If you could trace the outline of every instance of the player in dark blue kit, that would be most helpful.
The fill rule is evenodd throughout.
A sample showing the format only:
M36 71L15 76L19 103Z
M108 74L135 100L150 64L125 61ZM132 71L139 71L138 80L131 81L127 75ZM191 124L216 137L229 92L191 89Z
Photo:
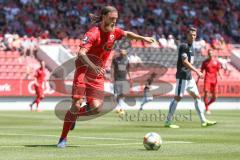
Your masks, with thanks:
M178 103L181 100L186 90L189 94L194 100L195 107L201 122L201 126L204 127L216 124L216 122L214 121L210 121L205 118L204 111L204 106L201 100L201 99L195 80L192 78L191 71L193 71L201 78L203 77L203 73L202 73L196 69L193 65L194 59L194 54L193 43L196 38L197 34L197 29L193 27L188 28L187 39L187 43L185 43L181 44L179 48L177 65L176 82L175 96L173 100L171 101L168 114L167 119L165 123L165 127L174 128L179 128L179 126L175 125L174 126L171 122Z

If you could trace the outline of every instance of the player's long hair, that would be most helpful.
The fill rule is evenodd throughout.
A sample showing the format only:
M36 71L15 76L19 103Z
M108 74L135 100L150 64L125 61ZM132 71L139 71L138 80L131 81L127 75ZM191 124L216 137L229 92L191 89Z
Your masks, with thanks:
M102 8L101 11L101 15L100 16L90 13L89 15L91 22L91 23L96 24L102 21L102 16L105 15L106 15L110 12L118 12L116 8L112 6L106 6Z

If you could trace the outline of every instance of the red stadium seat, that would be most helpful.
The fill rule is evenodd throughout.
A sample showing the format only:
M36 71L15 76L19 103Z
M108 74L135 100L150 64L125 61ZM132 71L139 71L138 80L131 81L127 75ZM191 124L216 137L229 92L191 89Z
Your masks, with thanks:
M75 45L78 46L80 45L81 41L81 39L75 39Z
M14 77L15 75L16 79L20 79L21 77L21 73L17 72L14 72Z
M13 54L14 57L16 58L20 57L20 52L18 51L14 51Z
M75 44L75 40L73 39L69 39L68 44L70 46L74 46Z
M67 46L68 46L69 42L68 44L68 38L64 38L62 41L62 45Z
M12 58L13 56L13 51L6 51L6 58Z

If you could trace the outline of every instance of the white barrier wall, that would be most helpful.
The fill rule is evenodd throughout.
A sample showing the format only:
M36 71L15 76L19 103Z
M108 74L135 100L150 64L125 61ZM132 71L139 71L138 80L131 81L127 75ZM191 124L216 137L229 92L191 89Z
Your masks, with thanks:
M0 110L29 110L29 104L33 101L33 97L29 98L0 98ZM211 109L216 110L217 110L240 109L240 99L238 98L218 98L216 103L215 101L215 103L211 105ZM151 109L156 110L160 110L158 109L164 110L168 109L171 100L170 96L165 98L161 98L155 99L151 102L150 102L145 105L144 106L144 110L149 110ZM46 98L40 103L39 108L42 110L54 110L57 103L67 98ZM195 110L194 104L192 99L188 97L185 97L178 105L178 109L188 109ZM138 98L135 105L133 106L129 106L126 104L123 108L123 109L130 110L138 110L140 106L142 99Z
M57 44L52 44L54 45L40 45L38 51L37 55L38 59L43 60L45 61L48 67L51 71L53 70L66 61L74 57L72 54L61 45Z
M234 66L240 70L240 62L239 64L240 60L240 49L236 50L233 50L232 53L231 58L231 62Z

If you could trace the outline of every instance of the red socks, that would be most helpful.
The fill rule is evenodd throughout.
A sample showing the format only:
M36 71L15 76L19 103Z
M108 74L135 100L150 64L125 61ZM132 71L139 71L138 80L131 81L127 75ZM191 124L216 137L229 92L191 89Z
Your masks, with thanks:
M85 116L90 115L91 111L90 112L91 108L87 105L86 105L82 107L81 107L77 114L73 114L69 109L65 116L63 127L62 133L61 136L62 139L66 139L69 131L71 129L72 125L72 124L76 122L78 116Z
M204 100L206 111L210 110L209 109L209 105L216 101L216 98L211 98L209 102L207 97L204 97Z
M39 96L38 95L32 104L32 106L35 102L38 108L40 102L42 98Z
M207 112L208 110L208 99L209 98L205 97L204 98L205 108Z
M61 133L61 138L66 139L69 131L72 125L76 120L77 118L77 114L74 114L70 112L70 111L69 109L65 116L63 127L62 134Z
M79 109L81 110L79 110L77 115L80 116L86 116L91 114L91 108L87 105L84 106Z
M210 98L212 99L208 102L208 106L209 105L216 101L216 98Z

